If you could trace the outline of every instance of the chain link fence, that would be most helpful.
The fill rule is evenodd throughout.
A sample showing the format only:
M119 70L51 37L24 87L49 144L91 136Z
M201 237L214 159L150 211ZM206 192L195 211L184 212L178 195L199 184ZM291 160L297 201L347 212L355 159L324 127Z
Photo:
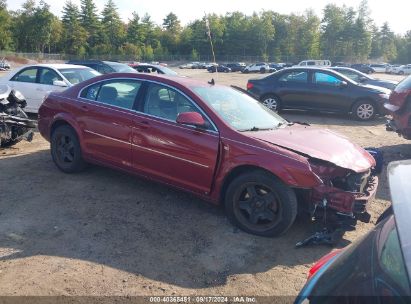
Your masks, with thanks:
M136 58L135 56L127 54L117 54L95 55L80 56L65 54L35 53L10 52L6 51L0 51L0 58L6 57L21 58L38 61L54 61L83 60L90 59L129 62L150 62L154 61L165 62L172 62L179 63L193 61L208 62L212 62L213 58L211 54L204 55L199 53L194 59L191 54L183 55L157 55L146 57ZM304 60L313 59L319 59L330 60L327 56L321 56L324 58L308 58L303 55L283 56L274 58L259 56L237 55L217 55L215 60L219 63L240 62L250 63L263 62L282 62L295 64ZM330 59L333 63L339 62L354 63L361 62L353 58L339 57ZM370 62L370 60L368 60L363 63Z

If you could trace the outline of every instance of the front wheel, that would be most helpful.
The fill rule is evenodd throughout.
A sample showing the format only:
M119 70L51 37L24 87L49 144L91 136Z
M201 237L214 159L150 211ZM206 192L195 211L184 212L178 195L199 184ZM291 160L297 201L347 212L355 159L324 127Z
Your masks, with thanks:
M232 223L233 223L243 230L249 233L261 236L272 237L277 236L287 231L294 222L297 214L297 201L296 196L293 190L278 180L271 174L260 171L255 171L238 176L228 187L225 198L225 205L227 214Z
M377 111L375 106L373 102L366 100L363 100L356 102L353 107L352 112L353 116L358 120L363 121L367 121L373 119L375 116Z
M66 173L73 173L82 171L85 167L85 163L83 159L80 145L79 140L75 131L71 127L66 125L62 125L54 130L51 137L51 152L53 160L57 167L61 170Z

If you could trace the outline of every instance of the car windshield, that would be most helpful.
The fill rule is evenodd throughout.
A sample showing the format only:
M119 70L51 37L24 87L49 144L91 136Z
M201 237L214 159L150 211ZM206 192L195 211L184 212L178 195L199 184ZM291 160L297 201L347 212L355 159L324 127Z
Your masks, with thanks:
M135 73L136 71L134 69L129 66L125 64L119 63L107 63L109 66L115 70L115 72L122 73Z
M405 90L411 89L411 76L409 76L403 80L396 86L395 91L396 92L401 92Z
M256 100L246 94L229 87L219 86L211 86L209 87L192 87L192 90L206 102L210 107L214 109L225 122L238 131L255 131L279 128L277 127L288 122L278 115L262 105Z
M165 73L163 74L170 75L178 75L177 72L174 71L169 68L165 67L161 67L161 70Z
M100 73L90 68L65 68L63 69L58 69L61 74L72 84L76 84L92 78L101 75Z

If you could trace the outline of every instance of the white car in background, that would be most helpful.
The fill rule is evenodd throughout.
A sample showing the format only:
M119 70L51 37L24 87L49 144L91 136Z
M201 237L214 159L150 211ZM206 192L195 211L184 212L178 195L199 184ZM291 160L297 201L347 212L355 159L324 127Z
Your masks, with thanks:
M370 67L377 73L385 73L386 71L386 69L388 65L386 64L370 64Z
M256 72L265 73L270 71L270 68L268 64L266 63L254 63L256 64L251 64L245 67L243 71L241 72L246 73L251 73Z
M394 64L392 65L387 65L385 73L386 72L388 74L392 74L394 70L395 69L401 66L402 65Z
M403 75L407 75L411 74L411 64L406 64L408 65L402 65L398 67L392 69L392 73L394 74Z
M0 83L5 84L21 92L26 99L27 103L25 110L26 112L37 113L40 106L44 98L49 92L56 91L62 91L71 86L102 74L88 67L76 65L64 64L36 64L34 65L24 66L16 70L14 70L4 77L0 79Z

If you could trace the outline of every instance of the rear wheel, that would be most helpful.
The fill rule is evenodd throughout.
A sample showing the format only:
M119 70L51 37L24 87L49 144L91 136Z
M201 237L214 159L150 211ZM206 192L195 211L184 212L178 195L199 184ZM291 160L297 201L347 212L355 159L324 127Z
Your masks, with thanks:
M297 201L296 196L293 190L278 180L273 175L259 170L238 176L228 187L225 198L225 205L228 217L233 223L246 232L257 235L270 237L277 236L287 231L294 222L297 214Z
M352 115L358 120L363 121L367 121L372 119L375 117L377 110L373 102L368 100L361 100L357 102L353 105L352 111Z
M271 110L276 112L280 110L280 101L278 97L274 95L265 95L261 100L262 104Z
M266 73L266 69L265 68L261 68L260 71L260 73L264 73L262 74Z
M399 74L400 75L404 75L404 71L399 71L398 75Z
M53 132L51 138L51 152L53 160L57 167L64 172L69 173L73 173L82 171L85 167L85 163L82 157L81 147L76 133L71 127L66 125L63 125L56 128Z

